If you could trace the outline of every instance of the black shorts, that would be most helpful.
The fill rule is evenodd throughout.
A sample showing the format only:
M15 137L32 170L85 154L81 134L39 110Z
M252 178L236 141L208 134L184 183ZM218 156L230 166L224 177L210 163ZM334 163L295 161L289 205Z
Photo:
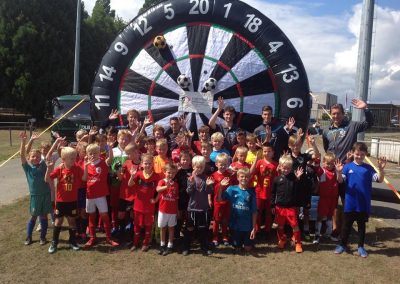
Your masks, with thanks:
M119 206L118 208L119 212L128 212L132 210L133 208L133 201L129 201L124 199L119 199Z
M209 211L188 211L187 213L186 228L193 227L196 229L208 229L210 224L211 216Z
M56 202L56 206L55 209L54 214L56 218L64 217L77 217L77 202L75 201L73 202Z

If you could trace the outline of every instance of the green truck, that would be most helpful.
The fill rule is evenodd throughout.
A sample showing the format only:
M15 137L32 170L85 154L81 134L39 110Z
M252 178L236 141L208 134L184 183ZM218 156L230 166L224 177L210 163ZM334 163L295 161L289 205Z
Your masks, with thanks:
M85 101L82 103L59 122L52 127L51 131L53 140L56 138L57 134L61 136L66 138L69 142L75 141L75 133L80 129L84 129L89 131L92 124L90 110L90 97L87 95L72 95L66 95L57 97L52 100L52 118L53 122L60 118L64 114L67 112L83 99Z

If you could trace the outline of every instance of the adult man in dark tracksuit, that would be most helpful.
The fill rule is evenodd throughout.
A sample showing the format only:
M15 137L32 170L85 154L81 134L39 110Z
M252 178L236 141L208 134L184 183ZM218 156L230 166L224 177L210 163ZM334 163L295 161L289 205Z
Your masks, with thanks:
M330 110L332 123L330 127L324 130L322 135L323 141L323 145L325 152L329 151L334 153L339 160L344 163L347 158L347 154L351 149L353 145L357 140L357 134L364 131L373 125L373 114L367 109L367 105L364 101L357 99L353 99L352 102L353 107L359 109L364 109L365 113L365 120L360 122L353 121L349 121L345 118L343 106L339 104L332 105ZM339 194L343 203L344 203L345 187L345 183L339 185ZM337 213L335 213L334 220L334 228L336 233L338 233L338 219Z

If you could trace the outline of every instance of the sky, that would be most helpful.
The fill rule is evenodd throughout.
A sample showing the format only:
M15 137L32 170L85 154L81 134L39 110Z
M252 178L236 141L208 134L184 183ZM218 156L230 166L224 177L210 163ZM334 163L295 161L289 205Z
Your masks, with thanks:
M262 12L279 26L292 42L300 56L306 69L310 85L310 89L314 92L327 92L337 95L340 102L344 102L347 93L349 100L355 97L355 76L357 63L358 45L362 7L362 0L287 0L242 0ZM375 14L373 44L370 83L370 89L368 99L369 103L389 103L400 104L400 0L375 0ZM111 8L115 10L117 15L128 22L135 17L145 0L111 0ZM86 9L90 14L96 0L84 0Z

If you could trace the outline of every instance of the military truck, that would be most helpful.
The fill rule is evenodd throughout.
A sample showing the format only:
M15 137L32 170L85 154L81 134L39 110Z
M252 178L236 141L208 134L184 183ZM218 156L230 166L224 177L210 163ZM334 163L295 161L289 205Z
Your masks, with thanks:
M54 126L51 130L53 140L57 137L55 137L58 133L61 137L65 137L69 142L75 141L75 133L80 129L84 129L89 131L92 124L90 112L90 97L87 95L75 95L66 95L57 97L52 100L52 118L53 122L55 121L72 108L80 101L84 99L86 100Z

